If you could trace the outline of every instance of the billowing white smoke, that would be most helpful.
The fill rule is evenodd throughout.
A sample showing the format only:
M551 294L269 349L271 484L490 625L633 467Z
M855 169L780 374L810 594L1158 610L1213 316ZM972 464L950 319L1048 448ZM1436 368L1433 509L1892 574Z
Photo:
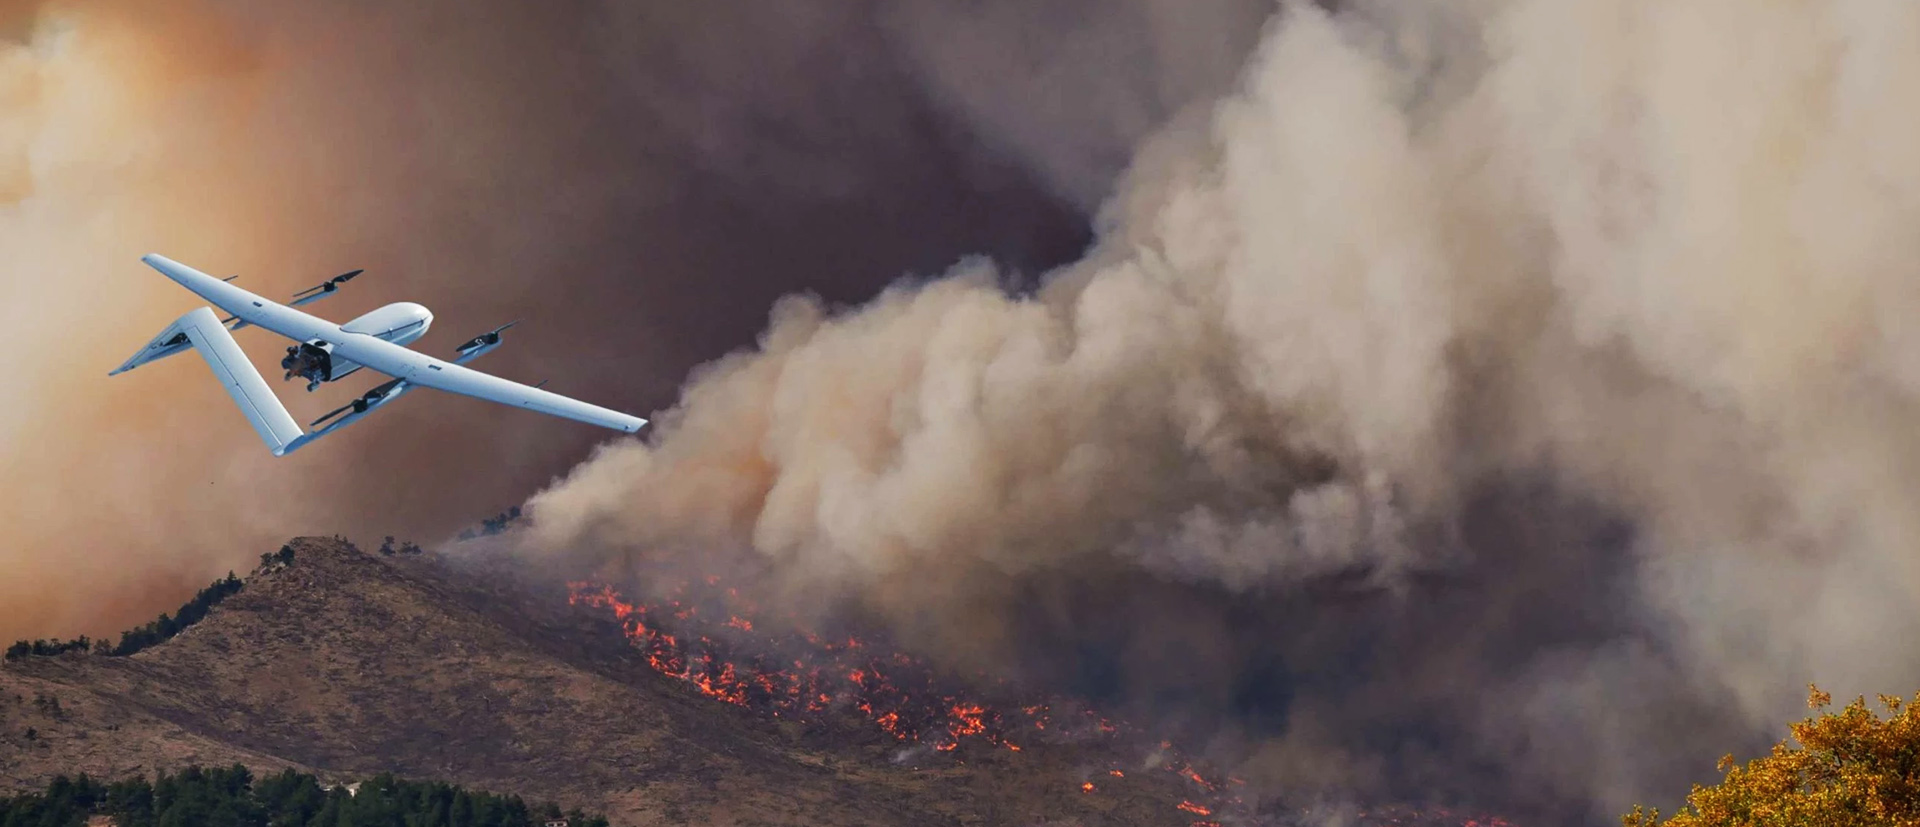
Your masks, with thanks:
M266 295L286 295L348 268L367 268L377 282L329 301L321 315L342 319L400 297L431 303L446 329L418 345L428 350L526 314L528 339L489 358L490 371L538 379L612 407L643 408L698 363L749 335L770 298L804 284L862 296L898 272L977 246L1017 260L1056 261L1084 228L1039 182L1093 204L1158 111L1223 88L1252 37L1236 24L1256 0L997 0L795 0L778 4L433 2L343 7L255 0L0 0L0 326L5 395L0 428L0 638L111 634L174 608L195 589L298 533L446 535L576 461L592 431L483 404L406 405L314 452L270 458L191 358L108 379L105 373L193 302L138 261L155 250L242 281ZM1055 100L1077 103L1054 123L1078 129L1073 149L1040 144L1018 116ZM283 398L305 422L365 388L355 381ZM1085 12L1101 23L1064 62L1045 50ZM1178 5L1188 30L1177 46L1139 32ZM266 365L279 358L273 335L256 330L239 338ZM998 67L1032 56L1036 71L968 71L989 53ZM1109 115L1136 88L1156 101L1138 113ZM772 267L824 260L840 268L827 280L815 266ZM984 143L1032 155L1022 160L991 156Z
M1559 486L1629 516L1637 527L1631 598L1601 608L1642 615L1655 640L1540 653L1520 685L1499 687L1515 728L1583 757L1535 772L1610 806L1674 783L1637 760L1634 738L1673 697L1712 698L1759 732L1778 729L1811 678L1842 693L1911 691L1920 679L1920 609L1920 428L1920 106L1920 6L1900 1L1488 0L1458 5L1364 4L1335 16L1297 4L1273 23L1240 91L1211 110L1177 117L1145 144L1104 214L1098 246L1028 298L1008 295L990 265L969 261L937 281L901 285L864 307L837 314L804 297L780 304L761 345L700 372L648 442L615 443L531 502L541 545L624 549L701 543L749 548L902 616L993 601L968 589L981 568L1014 574L1101 561L1245 589L1357 566L1385 572L1446 564L1455 547L1417 539L1416 525L1445 527L1479 484L1544 469Z

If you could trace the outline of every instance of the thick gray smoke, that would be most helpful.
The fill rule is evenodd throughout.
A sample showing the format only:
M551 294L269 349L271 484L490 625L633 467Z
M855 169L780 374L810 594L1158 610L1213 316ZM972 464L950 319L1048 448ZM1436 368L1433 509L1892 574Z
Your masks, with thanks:
M1211 108L1146 108L1120 118L1159 122L1104 205L1095 248L1027 295L988 261L967 261L939 279L904 283L851 311L802 296L781 301L759 345L699 371L648 440L613 443L532 501L540 547L595 553L745 552L787 571L792 588L878 610L932 650L1072 683L1047 663L1095 663L1116 700L1195 728L1272 790L1458 790L1562 815L1608 818L1634 800L1672 801L1724 751L1776 736L1813 679L1843 695L1913 690L1920 656L1900 643L1920 632L1920 516L1908 503L1920 472L1920 120L1920 7L1894 0L1827 2L1485 0L1456 4L1357 3L1334 15L1297 3L1269 25L1235 92ZM993 118L1007 144L1053 146L1041 127L1073 110ZM1059 191L1084 197L1084 172L1044 163ZM1041 76L1072 71L1072 38ZM964 26L947 47L968 55Z
M319 446L280 460L269 457L201 366L187 357L109 379L104 374L195 301L137 261L156 251L280 296L357 266L368 274L314 311L341 321L390 301L418 300L436 311L435 329L416 346L432 353L514 318L526 320L481 367L642 415L668 404L684 372L750 340L775 298L803 287L835 300L864 299L904 272L932 273L975 251L1033 272L1076 256L1088 240L1083 206L1097 202L1151 118L1226 89L1239 54L1210 55L1216 69L1152 87L1201 42L1252 45L1227 9L1260 9L1264 0L1212 0L1196 4L1222 31L1161 47L1146 27L1165 3L1098 3L1103 27L1078 58L1043 76L969 75L977 64L1052 63L1043 48L1096 6L1079 0L885 3L868 0L794 0L773 4L447 2L315 4L266 0L0 0L0 319L12 338L0 351L10 404L0 408L0 638L111 633L175 607L195 588L299 533L442 537L501 509L577 462L600 436L590 428L454 398L413 398ZM1073 152L1055 155L1016 129L1020 111L1051 109L1073 100ZM375 383L356 377L311 395L280 385L295 417L309 421ZM966 28L969 53L927 51L962 5L1003 23ZM238 338L268 365L282 343L256 330Z

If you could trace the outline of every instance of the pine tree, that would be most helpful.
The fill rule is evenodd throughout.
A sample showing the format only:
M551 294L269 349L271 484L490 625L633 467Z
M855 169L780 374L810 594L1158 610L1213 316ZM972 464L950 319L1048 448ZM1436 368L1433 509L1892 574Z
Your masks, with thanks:
M108 815L121 827L429 827L529 827L560 816L560 807L550 803L530 805L520 798L466 790L443 783L405 781L384 773L360 784L357 796L342 786L323 792L316 777L288 770L256 779L245 765L214 768L189 767L174 775L161 774L151 783L141 777L104 785L85 776L56 778L44 792L0 799L0 827L70 827L93 815ZM578 827L606 827L606 820L572 811L566 815Z

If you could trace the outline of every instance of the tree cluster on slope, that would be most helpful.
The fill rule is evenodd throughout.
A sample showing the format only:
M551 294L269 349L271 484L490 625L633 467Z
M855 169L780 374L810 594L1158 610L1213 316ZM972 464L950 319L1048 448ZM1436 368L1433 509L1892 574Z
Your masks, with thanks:
M470 527L462 531L457 538L461 540L470 540L477 537L497 535L504 532L522 519L523 515L521 507L517 505L496 516L484 519L479 529Z
M45 791L0 799L0 827L80 827L90 816L107 815L120 827L169 827L195 825L218 827L539 827L547 822L566 819L571 827L607 827L607 820L576 811L564 813L553 803L532 806L517 797L475 792L443 783L406 781L382 773L350 791L345 787L324 788L315 776L288 770L256 780L245 766L235 765L228 768L190 768L171 776L163 773L151 783L143 777L106 784L81 776L77 779L57 777Z
M1920 693L1911 701L1883 694L1879 699L1890 716L1884 720L1869 710L1861 697L1839 712L1827 712L1790 726L1797 747L1777 743L1769 754L1737 766L1731 754L1721 759L1722 782L1712 787L1695 786L1685 806L1663 823L1658 811L1637 807L1622 819L1625 827L1914 827L1920 825ZM1831 696L1810 685L1809 708L1823 709L1831 705Z
M411 541L401 541L397 548L394 536L388 535L379 549L379 553L390 556L396 553L410 555L423 554L423 548Z
M86 652L92 649L97 643L84 636L66 642L60 639L22 640L14 642L4 653L4 659L10 661L32 656L55 656L72 651Z
M295 551L291 545L284 545L276 552L261 554L259 570L263 572L291 565L295 558Z
M169 639L204 618L213 605L241 590L244 582L230 572L227 577L201 590L172 616L164 613L157 619L145 625L123 633L120 642L108 654L119 656L128 656Z
M154 621L123 633L117 646L106 640L91 640L84 636L71 641L50 640L18 641L6 650L4 658L10 661L33 656L53 656L75 651L126 657L169 639L205 617L214 604L241 590L244 582L231 572L226 577L201 590L173 614L163 613Z

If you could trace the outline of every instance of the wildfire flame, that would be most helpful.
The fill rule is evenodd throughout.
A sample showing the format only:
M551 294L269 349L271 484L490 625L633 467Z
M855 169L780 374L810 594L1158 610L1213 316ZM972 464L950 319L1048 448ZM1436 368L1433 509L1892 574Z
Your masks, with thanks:
M1035 741L1059 743L1095 740L1114 744L1143 735L1068 699L1011 707L1005 712L921 660L850 635L823 636L793 623L791 632L779 632L732 588L718 589L718 577L706 577L706 594L694 595L695 581L685 581L662 602L654 605L629 602L610 586L585 582L569 583L571 605L606 611L618 621L626 638L658 673L679 680L711 699L786 719L805 720L853 710L896 741L930 747L935 754L952 753L970 741L1020 754L1024 749L1007 739L1012 732L1025 732ZM1213 805L1183 799L1175 807L1190 816L1206 817L1244 803L1226 788L1246 784L1242 779L1210 780L1166 741L1158 741L1159 767L1186 781ZM1432 816L1454 817L1443 810L1380 812L1370 824L1405 824L1399 817L1411 814L1424 823ZM1463 827L1515 827L1496 817L1453 821ZM1083 795L1095 792L1093 781L1078 785ZM1217 827L1218 821L1192 821L1192 827ZM1127 777L1117 766L1106 771L1114 779Z
M938 672L916 658L901 653L885 654L856 636L828 638L801 628L786 636L772 635L751 616L752 608L736 605L719 612L681 594L657 607L630 602L608 585L570 582L570 604L610 611L656 672L685 681L702 694L725 703L761 710L779 718L801 718L831 710L853 709L899 742L925 744L940 752L950 752L971 739L1018 753L1023 748L1007 739L1010 732L1026 729L1063 735L1120 734L1120 726L1090 710L1081 710L1074 726L1062 727L1054 717L1054 704L1028 705L1006 714L983 701L955 690ZM758 628L763 634L753 647L742 646L726 633L753 633ZM728 602L740 603L737 590L728 589ZM768 652L788 652L777 658ZM697 631L704 624L713 631Z

